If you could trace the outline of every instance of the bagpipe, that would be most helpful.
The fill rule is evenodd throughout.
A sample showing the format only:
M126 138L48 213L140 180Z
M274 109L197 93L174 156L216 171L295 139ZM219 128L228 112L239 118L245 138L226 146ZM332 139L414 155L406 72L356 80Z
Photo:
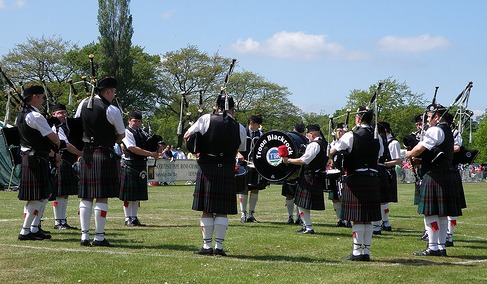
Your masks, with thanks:
M223 85L221 88L219 98L222 97L224 98L224 104L223 115L225 118L226 113L229 109L229 96L226 90L227 86L236 63L237 59L233 59L226 74ZM196 154L200 152L200 147L198 144L198 140L202 141L201 140L201 134L198 132L189 136L189 137L186 141L186 147L190 153ZM178 127L178 134L182 133L182 121L183 103L185 100L186 91L182 96L181 107L180 119L180 123ZM199 110L201 116L202 110L203 98L204 90L199 90L199 107L198 112ZM215 114L216 110L215 108L214 112Z
M445 111L442 112L438 121L445 120L447 124L451 127L454 138L459 135L462 135L468 124L470 124L469 128L470 132L469 136L470 144L472 141L471 124L473 112L467 109L470 93L474 83L470 81L466 86L454 100ZM425 110L422 116L422 127L420 130L419 140L415 135L408 135L403 138L403 143L406 147L409 150L413 149L422 139L427 129L427 121L426 120L428 112L433 112L433 117L437 114L439 106L436 101L437 92L439 87L435 87L435 91L432 102ZM453 164L471 164L480 152L477 150L470 150L460 145L460 151L453 153ZM425 155L433 155L433 159L440 156L442 154L438 149L434 148L430 152ZM458 108L453 115L449 112L455 107Z

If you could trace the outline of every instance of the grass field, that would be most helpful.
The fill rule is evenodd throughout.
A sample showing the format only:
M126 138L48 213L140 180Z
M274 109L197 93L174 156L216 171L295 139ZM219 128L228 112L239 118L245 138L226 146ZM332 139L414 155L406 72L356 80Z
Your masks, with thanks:
M260 223L239 223L239 215L232 215L224 247L228 257L211 257L194 255L193 251L202 247L202 237L199 228L200 213L191 210L193 186L150 187L149 201L143 202L139 212L139 219L149 226L131 228L125 227L121 200L110 199L106 233L106 237L116 248L80 247L80 231L54 231L53 222L52 202L48 204L44 217L43 228L52 232L52 239L40 241L18 241L17 236L21 228L24 202L18 201L16 192L0 192L0 283L333 283L487 283L487 252L486 183L469 183L464 185L468 207L458 221L454 239L455 246L448 249L448 257L416 257L411 253L425 249L427 243L416 240L423 232L423 221L413 204L413 184L399 184L399 203L391 204L390 218L393 230L373 237L371 251L372 262L350 262L341 259L352 251L351 229L334 227L336 222L331 202L326 200L326 211L312 211L312 219L316 235L300 235L293 233L299 226L283 224L287 219L287 213L279 185L273 185L260 193L255 216ZM79 228L79 220L77 214L79 199L71 197L68 206L68 223Z

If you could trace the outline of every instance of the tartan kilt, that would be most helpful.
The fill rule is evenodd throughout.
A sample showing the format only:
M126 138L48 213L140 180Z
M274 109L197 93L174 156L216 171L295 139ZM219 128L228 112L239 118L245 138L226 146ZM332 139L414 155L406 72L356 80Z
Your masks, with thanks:
M221 214L237 214L236 184L235 173L235 168L234 164L226 163L206 163L202 162L201 159L197 161L199 166L193 198L192 210Z
M459 170L457 168L455 171L454 169L456 181L457 187L457 199L460 203L460 205L462 209L467 208L463 185L461 175Z
M146 169L147 167L147 160L127 160L123 162L126 164L121 168L120 185L120 190L119 199L123 201L127 201L148 200L147 175Z
M52 182L50 178L50 171L48 157L47 155L43 156L38 155L39 159L39 165L37 169L31 170L28 165L28 153L22 155L21 170L21 178L18 191L18 199L28 201L45 199L49 198L52 192Z
M386 168L386 167L378 165L377 167L378 173L379 182L380 190L380 201L381 203L385 203L389 202L392 197L391 187L389 174Z
M417 205L419 204L419 200L421 185L421 180L420 182L416 182L415 180L414 186L415 184L414 197L414 203L412 204Z
M379 180L377 174L370 172L354 172L353 174L346 176L344 183L343 181L342 195L341 220L360 222L368 222L381 220L380 195L380 191Z
M98 198L107 198L118 197L119 193L119 176L120 164L115 153L110 148L97 148L85 147L83 150L83 155L81 160L80 179L78 197L81 198L91 199Z
M72 166L75 161L70 161L65 159L61 159L60 165L58 168L58 172L57 189L55 190L56 196L70 195L74 195L78 194L79 188L79 178L75 173Z
M458 195L455 175L453 170L445 169L437 169L439 170L429 171L424 175L420 189L420 192L418 206L418 213L428 216L432 215L447 216L461 216L462 214L461 210L462 202L456 199Z
M299 181L295 194L294 203L299 207L311 210L325 210L324 197L323 189L325 185L324 178L314 177L309 176L311 175L301 175Z
M390 168L388 171L390 175L389 174L390 181L389 179L390 187L390 193L391 197L389 201L387 202L392 202L397 203L398 201L398 188L397 177L397 173L395 168Z
M281 191L281 195L284 196L292 195L293 196L295 195L296 191L298 185L297 182L288 182L284 181L282 185Z

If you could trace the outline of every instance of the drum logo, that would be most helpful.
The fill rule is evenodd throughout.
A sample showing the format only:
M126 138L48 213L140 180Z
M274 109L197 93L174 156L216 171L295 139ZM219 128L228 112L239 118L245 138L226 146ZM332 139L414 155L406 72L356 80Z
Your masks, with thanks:
M273 166L278 166L282 161L282 160L278 153L278 148L276 147L272 147L274 148L270 148L266 155L266 159L269 164Z

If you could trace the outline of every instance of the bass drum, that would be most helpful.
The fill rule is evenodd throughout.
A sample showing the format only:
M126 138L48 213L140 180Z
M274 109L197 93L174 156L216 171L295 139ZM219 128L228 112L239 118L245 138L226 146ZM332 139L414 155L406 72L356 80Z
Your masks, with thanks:
M271 182L286 181L298 179L300 166L294 165L289 165L282 163L282 159L278 153L278 147L284 144L287 148L289 153L289 158L298 158L302 156L306 150L307 140L304 136L294 132L285 132L276 130L272 130L263 134L256 143L252 156L255 168L260 175Z

